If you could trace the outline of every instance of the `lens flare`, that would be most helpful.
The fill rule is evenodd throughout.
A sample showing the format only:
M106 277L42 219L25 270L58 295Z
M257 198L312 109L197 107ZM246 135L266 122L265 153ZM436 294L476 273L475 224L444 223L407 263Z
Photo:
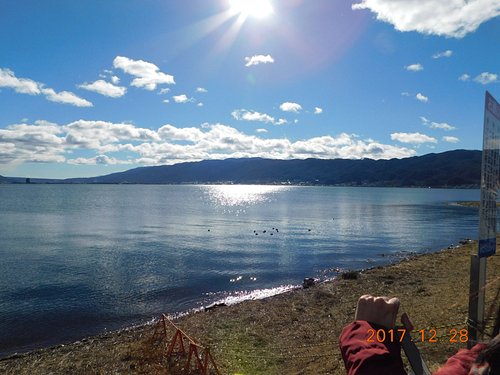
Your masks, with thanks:
M264 18L270 16L273 12L273 8L271 2L268 0L229 0L230 8L231 13L235 14L239 14L246 18L246 17L251 16L257 18Z

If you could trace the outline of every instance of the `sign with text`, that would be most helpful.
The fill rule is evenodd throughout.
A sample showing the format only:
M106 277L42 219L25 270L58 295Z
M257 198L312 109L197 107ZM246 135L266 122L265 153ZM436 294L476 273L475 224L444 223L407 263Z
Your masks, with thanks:
M480 221L479 236L479 257L487 257L496 253L496 225L497 209L496 205L499 183L500 161L500 105L489 92L486 92L483 140L482 166L481 177Z

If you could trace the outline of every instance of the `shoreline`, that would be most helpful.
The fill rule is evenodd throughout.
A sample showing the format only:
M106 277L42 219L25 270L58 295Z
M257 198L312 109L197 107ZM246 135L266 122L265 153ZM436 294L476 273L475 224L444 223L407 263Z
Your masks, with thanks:
M356 279L337 279L320 283L307 289L297 289L263 299L251 300L182 316L175 321L185 332L203 345L209 345L221 373L262 374L343 374L344 370L337 343L341 329L353 319L357 298L363 294L398 296L401 300L401 313L407 311L417 330L441 326L452 323L459 329L463 329L467 311L470 255L474 250L476 242L468 242L456 248L410 256L396 263L362 270ZM160 354L148 345L155 326L146 324L83 339L74 343L16 354L0 359L0 371L8 374L67 373L165 373ZM417 343L431 370L437 369L446 359L465 344L452 344L445 341L435 344ZM488 258L488 280L500 280L500 255ZM492 304L493 287L487 290L487 308ZM445 337L447 332L437 332Z
M170 320L175 321L191 315L206 312L215 308L232 306L238 304L275 297L279 295L288 293L303 289L303 284L282 284L277 286L252 290L246 290L229 292L228 295L222 298L211 300L205 305L199 304L199 306L190 308L186 310L164 313ZM121 332L145 328L154 324L158 320L157 316L145 320L119 328L113 329L63 342L42 346L37 346L14 352L7 350L8 354L4 355L0 355L0 362L16 358L24 357L39 352L52 350L95 339L103 338L113 335L119 335ZM368 267L360 269L338 269L338 275L322 279L318 278L313 278L316 286L326 283L333 282L341 278L343 273L359 273L390 266L413 257L432 253L444 250L443 249L432 251L426 250L421 252L409 251L401 251L394 254L388 254L382 253L378 255L386 259L390 259L388 263ZM447 249L451 249L452 244Z
M199 306L189 308L186 310L165 313L166 316L173 321L195 314L206 312L214 308L230 306L247 302L275 297L279 295L288 293L303 289L302 283L298 284L281 284L273 287L250 290L245 290L228 292L225 297L214 299L208 299L206 305L200 302L206 298L201 298L195 303ZM159 317L155 316L122 327L108 330L106 329L102 332L47 345L33 346L18 351L6 350L6 354L0 354L0 362L29 355L41 351L50 350L97 338L106 337L109 335L119 334L120 332L149 326L155 322ZM336 281L344 273L348 273L352 272L357 273L365 272L373 269L390 266L406 260L412 257L427 254L431 254L443 250L422 250L421 252L405 250L394 253L381 253L377 256L384 258L387 262L359 269L346 269L336 268L337 276L320 278L315 277L315 286ZM451 244L448 249L455 245ZM162 313L158 311L158 316Z

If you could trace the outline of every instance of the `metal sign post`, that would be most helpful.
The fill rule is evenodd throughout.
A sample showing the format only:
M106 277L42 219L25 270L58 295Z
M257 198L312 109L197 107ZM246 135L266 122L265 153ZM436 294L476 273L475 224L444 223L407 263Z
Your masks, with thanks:
M484 327L485 285L486 277L486 258L496 253L496 220L497 212L496 203L499 184L500 158L500 104L486 91L485 100L485 114L484 119L481 185L479 239L478 254L471 256L470 281L469 306L469 347L477 342Z

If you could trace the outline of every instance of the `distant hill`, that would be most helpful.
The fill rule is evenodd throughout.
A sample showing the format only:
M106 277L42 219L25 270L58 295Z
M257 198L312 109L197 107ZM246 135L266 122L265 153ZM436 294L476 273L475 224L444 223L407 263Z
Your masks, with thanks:
M142 167L98 177L69 179L57 182L64 183L158 184L219 183L252 184L277 184L282 183L324 185L373 186L413 187L478 187L480 182L481 158L481 151L456 150L446 152L402 159L380 160L365 159L361 160L331 159L279 160L255 158L216 160L183 163L167 166Z

